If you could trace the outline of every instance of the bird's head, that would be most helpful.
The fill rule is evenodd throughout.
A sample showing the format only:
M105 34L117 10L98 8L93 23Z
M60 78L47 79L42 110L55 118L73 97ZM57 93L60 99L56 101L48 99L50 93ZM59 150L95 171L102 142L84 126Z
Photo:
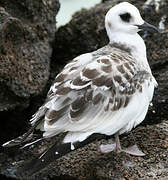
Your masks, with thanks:
M105 24L108 35L110 33L108 32L114 33L116 32L130 34L134 34L141 30L147 30L153 32L158 32L158 31L156 27L145 22L142 18L140 14L138 9L133 5L127 2L123 2L111 8L107 13L105 19Z

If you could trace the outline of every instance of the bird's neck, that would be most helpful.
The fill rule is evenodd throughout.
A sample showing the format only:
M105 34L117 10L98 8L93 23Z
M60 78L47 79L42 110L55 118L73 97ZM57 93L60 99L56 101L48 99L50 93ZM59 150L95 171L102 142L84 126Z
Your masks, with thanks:
M130 34L114 32L115 33L108 33L108 35L110 40L110 44L116 43L125 46L125 47L130 49L130 52L133 57L138 61L136 62L143 65L149 70L150 70L146 55L146 46L143 40L139 34L138 33L134 34Z
M143 40L139 35L138 33L132 35L132 34L119 33L117 32L115 33L111 33L109 37L110 41L110 45L112 43L116 43L124 45L129 48L130 48L131 52L132 55L136 57L137 55L139 59L141 56L142 58L146 58L146 48L145 44Z

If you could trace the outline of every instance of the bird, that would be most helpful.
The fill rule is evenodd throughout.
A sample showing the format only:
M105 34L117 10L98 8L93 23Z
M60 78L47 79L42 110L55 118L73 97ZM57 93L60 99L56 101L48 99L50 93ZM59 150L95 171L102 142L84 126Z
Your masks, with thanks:
M122 148L120 142L119 135L130 131L144 120L148 110L149 105L152 100L155 87L157 87L157 83L152 73L147 59L145 42L137 32L144 30L154 33L158 31L156 27L148 23L143 20L138 9L133 5L127 2L122 2L110 8L105 17L105 26L109 40L107 45L95 51L79 55L66 65L60 73L56 77L48 92L47 97L44 103L32 117L31 121L31 128L23 135L4 144L3 147L10 147L26 143L31 137L35 130L41 130L43 133L43 137L25 145L25 147L43 139L52 138L61 133L67 133L60 144L55 144L26 166L25 169L28 169L33 173L42 168L53 159L57 159L67 153L73 151L83 145L87 144L92 135L97 134L108 136L115 135L115 143L110 145L100 145L101 152L106 152L115 151L119 152L123 151L132 155L141 156L146 155L139 150L137 146L127 148Z

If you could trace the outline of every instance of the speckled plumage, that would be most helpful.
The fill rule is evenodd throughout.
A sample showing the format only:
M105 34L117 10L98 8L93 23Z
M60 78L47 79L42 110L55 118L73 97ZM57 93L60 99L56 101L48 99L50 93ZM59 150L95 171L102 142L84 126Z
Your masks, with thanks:
M119 44L117 46L111 44L91 53L84 54L76 58L66 65L60 74L58 74L48 93L48 96L46 102L40 109L40 115L38 111L32 120L33 125L36 121L37 117L41 115L41 110L45 111L44 130L45 130L44 135L46 137L55 135L61 132L70 132L69 135L74 136L77 131L78 137L72 138L72 142L80 141L80 133L81 131L82 140L93 133L100 133L110 135L120 131L122 132L130 130L142 121L144 117L138 123L136 118L133 122L126 119L125 122L122 116L116 121L121 121L119 127L115 127L115 121L112 116L116 116L117 112L128 111L129 105L134 97L135 96L146 96L150 102L152 98L153 92L149 95L145 94L148 88L153 88L156 83L154 78L150 72L142 66L139 66L136 59L131 55L131 51L126 48L119 48L124 46ZM115 129L110 132L109 130L112 125ZM146 113L149 103L148 105L144 107ZM104 126L109 126L109 128L104 128ZM65 138L67 143L68 138ZM140 111L137 111L136 115Z

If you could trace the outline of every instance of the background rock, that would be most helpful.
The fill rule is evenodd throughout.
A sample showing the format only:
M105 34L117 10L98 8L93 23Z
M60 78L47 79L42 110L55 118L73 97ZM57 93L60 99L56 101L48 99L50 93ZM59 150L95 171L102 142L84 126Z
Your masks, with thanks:
M9 0L0 0L0 40L0 86L1 90L0 103L0 111L8 110L19 106L23 108L28 106L30 97L39 95L43 91L48 79L49 75L49 70L50 58L52 50L51 43L54 40L56 27L55 26L55 16L59 8L59 4L57 0L49 0L51 1L43 0L36 1L30 0L17 0L13 3Z
M30 179L62 179L117 179L149 179L166 180L168 176L168 161L167 157L168 153L168 123L167 119L168 111L168 80L168 22L166 17L165 23L164 21L165 29L159 34L149 34L145 32L141 34L145 41L147 46L148 57L153 73L157 80L159 85L155 92L153 103L142 126L136 128L133 132L136 141L138 145L146 154L146 156L142 158L136 158L123 153L117 154L116 153L102 154L98 151L98 146L102 143L107 143L108 140L103 140L94 142L74 152L63 157L57 161L51 164L43 170L32 177L27 178ZM106 12L115 4L122 1L113 0L107 0L100 4L90 10L83 10L76 14L68 25L62 27L56 32L56 36L50 69L50 78L48 82L48 86L51 83L55 76L67 62L76 56L83 53L92 51L107 44L108 41L104 27L104 17ZM5 174L5 169L11 167L12 162L14 167L23 163L28 160L33 156L37 156L47 145L46 141L45 143L35 147L31 147L28 149L23 151L9 150L8 155L3 151L0 156L0 169L1 173ZM144 6L145 1L139 1L131 0L130 2L136 5L140 10L142 15L146 21L159 27L159 25L163 16L168 17L168 1L161 2L159 9L156 11L154 3L148 6ZM24 110L25 117L23 117L25 119L30 117L32 111L33 111L37 108L32 105L35 103L40 104L41 101L39 97L35 99L30 99L30 104L29 108ZM131 133L122 137L122 145L127 146L135 143ZM16 133L22 134L23 130L20 123L19 124L20 131ZM11 116L8 120L12 122L14 112L12 112ZM17 120L21 120L23 118L15 115ZM12 138L12 135L7 135L8 139ZM26 126L24 120L24 129ZM12 128L8 126L10 130Z

